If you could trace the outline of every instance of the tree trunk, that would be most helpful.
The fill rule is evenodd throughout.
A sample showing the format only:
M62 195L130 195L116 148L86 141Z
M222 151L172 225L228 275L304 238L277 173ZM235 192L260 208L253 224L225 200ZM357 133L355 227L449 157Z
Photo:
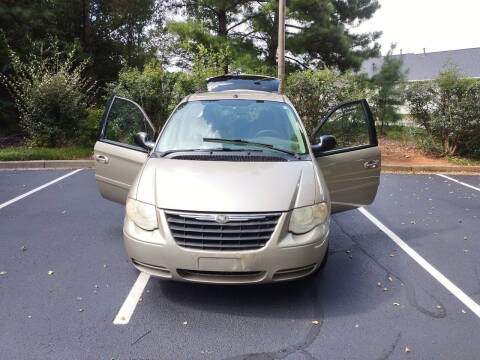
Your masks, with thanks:
M277 35L278 23L278 11L275 11L274 16L273 30L271 36L270 41L268 41L267 46L267 55L266 59L268 64L273 67L276 67L277 63L277 57L278 39Z
M90 22L90 17L89 0L83 0L82 3L82 8L83 12L82 17L83 27L82 38L85 50L89 51L90 45L90 35L91 31Z
M219 36L221 36L225 38L227 38L228 34L227 27L227 12L225 8L221 8L217 13L218 21L218 28L217 32ZM226 75L229 71L229 70L228 62L224 64L223 69L223 70Z

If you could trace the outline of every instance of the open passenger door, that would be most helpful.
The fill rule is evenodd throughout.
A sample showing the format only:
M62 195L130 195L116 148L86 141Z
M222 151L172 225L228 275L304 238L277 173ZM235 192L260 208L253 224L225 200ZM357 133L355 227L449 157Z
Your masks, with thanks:
M155 137L155 129L145 112L139 105L132 101L124 98L113 96L108 102L101 122L98 140L94 148L95 170L95 178L102 197L125 205L129 189L139 171L149 154L148 146L141 147L138 140L138 133L142 133L141 137L147 142Z
M353 209L372 203L376 195L380 178L381 155L377 140L374 120L368 104L365 99L342 104L333 108L314 130L312 138L312 147L316 160L322 171L330 193L332 208L332 213Z

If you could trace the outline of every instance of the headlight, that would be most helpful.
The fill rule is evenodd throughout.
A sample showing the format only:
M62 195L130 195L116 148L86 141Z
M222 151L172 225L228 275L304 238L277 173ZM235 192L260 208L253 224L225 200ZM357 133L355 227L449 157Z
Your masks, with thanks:
M145 230L153 230L158 228L158 224L157 219L155 206L148 204L129 198L128 197L126 204L126 213L129 218L139 227Z
M291 214L289 226L289 231L295 234L303 234L310 231L315 227L323 223L327 220L328 211L328 207L326 203L320 203L312 206L303 207L294 209Z

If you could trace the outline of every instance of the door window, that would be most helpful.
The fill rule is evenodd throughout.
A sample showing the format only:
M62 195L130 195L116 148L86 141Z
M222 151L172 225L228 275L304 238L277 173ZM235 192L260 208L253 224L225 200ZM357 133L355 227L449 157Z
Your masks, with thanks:
M373 125L371 120L367 111L367 104L363 101L357 101L341 105L333 110L322 122L319 127L314 133L313 139L315 144L320 143L320 136L325 135L331 135L335 137L337 145L333 151L335 151L372 145L376 145L374 142L375 136L371 129Z
M137 147L134 141L134 136L139 132L146 132L152 141L154 141L154 129L145 113L143 111L135 102L124 98L114 97L111 104L103 130L100 138L114 142Z

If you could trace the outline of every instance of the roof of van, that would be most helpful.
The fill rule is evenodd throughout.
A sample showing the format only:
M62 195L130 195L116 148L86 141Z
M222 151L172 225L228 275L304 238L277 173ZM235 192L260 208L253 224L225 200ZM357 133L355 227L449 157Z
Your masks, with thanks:
M234 99L245 100L259 100L268 101L285 102L285 98L282 94L262 91L252 90L239 89L237 90L227 90L223 91L211 92L196 93L191 95L184 100L187 101L212 100Z

